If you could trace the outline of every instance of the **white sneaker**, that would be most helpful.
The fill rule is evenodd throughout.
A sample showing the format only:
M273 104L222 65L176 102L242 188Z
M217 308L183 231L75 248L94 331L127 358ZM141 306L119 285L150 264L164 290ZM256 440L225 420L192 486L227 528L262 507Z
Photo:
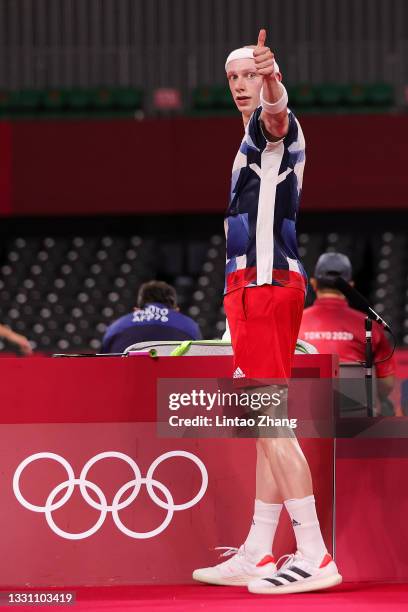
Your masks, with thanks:
M327 552L322 561L318 566L304 557L298 552L293 555L285 555L288 559L275 574L268 577L251 581L248 585L248 589L251 593L262 594L283 594L304 592L325 589L336 585L342 583L342 578L338 571L337 567L331 556Z
M252 580L273 575L277 570L274 559L270 553L259 557L258 561L248 557L245 550L244 545L239 548L229 547L217 547L216 550L226 550L219 557L224 557L231 556L231 558L219 564L212 567L197 569L192 574L193 579L202 582L209 584L231 586L246 586Z

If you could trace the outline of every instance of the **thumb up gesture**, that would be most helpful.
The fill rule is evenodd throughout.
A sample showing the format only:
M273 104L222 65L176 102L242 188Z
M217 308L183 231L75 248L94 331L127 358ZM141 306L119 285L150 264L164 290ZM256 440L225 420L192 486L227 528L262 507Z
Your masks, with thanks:
M266 36L266 30L262 28L259 32L258 38L257 45L253 51L256 69L258 74L262 75L263 78L275 78L275 68L274 55L269 47L265 46Z

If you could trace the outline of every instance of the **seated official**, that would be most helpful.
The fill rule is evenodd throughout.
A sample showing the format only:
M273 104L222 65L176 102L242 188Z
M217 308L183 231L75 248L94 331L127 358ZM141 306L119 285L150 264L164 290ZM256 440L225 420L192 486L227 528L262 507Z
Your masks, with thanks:
M139 342L152 341L177 340L181 341L190 340L198 340L202 338L198 325L189 317L180 313L178 308L176 290L170 285L161 281L149 281L140 287L137 299L137 306L132 313L123 316L112 323L107 329L102 342L102 353L118 353L122 352L131 345Z
M344 295L338 290L325 284L324 279L333 274L339 275L353 287L352 266L348 257L340 253L324 253L319 258L314 271L314 278L310 278L310 283L315 291L317 298L312 306L304 310L299 334L300 338L314 345L320 353L338 354L341 363L365 362L365 322L366 314L350 307ZM374 366L377 380L377 391L380 402L385 403L394 386L396 366L394 358L387 359L392 351L382 327L377 323L373 321L372 332L373 363L386 360Z

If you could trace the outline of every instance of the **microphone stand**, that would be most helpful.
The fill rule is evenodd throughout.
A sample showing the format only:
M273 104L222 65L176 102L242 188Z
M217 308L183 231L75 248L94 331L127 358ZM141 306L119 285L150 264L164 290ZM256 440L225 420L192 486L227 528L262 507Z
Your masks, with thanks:
M368 315L365 320L365 382L367 402L367 411L368 417L374 417L373 388L373 380L372 373L373 363L372 340L372 320Z
M365 321L365 382L367 398L367 412L369 417L374 417L373 387L373 380L372 376L373 364L372 337L372 319L377 322L387 331L392 332L389 326L384 320L370 305L366 299L344 279L336 273L329 273L320 277L329 287L333 287L337 289L347 297L358 308L367 314Z

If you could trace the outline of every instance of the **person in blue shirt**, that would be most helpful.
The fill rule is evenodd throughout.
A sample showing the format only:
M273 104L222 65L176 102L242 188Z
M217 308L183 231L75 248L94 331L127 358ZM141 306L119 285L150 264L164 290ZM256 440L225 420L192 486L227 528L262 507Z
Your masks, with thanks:
M177 295L174 287L162 281L152 280L141 285L137 298L137 306L134 311L114 321L106 330L102 344L102 353L118 353L122 352L131 345L139 342L152 341L177 340L181 341L190 340L198 340L202 338L199 326L189 317L180 313L177 303Z

